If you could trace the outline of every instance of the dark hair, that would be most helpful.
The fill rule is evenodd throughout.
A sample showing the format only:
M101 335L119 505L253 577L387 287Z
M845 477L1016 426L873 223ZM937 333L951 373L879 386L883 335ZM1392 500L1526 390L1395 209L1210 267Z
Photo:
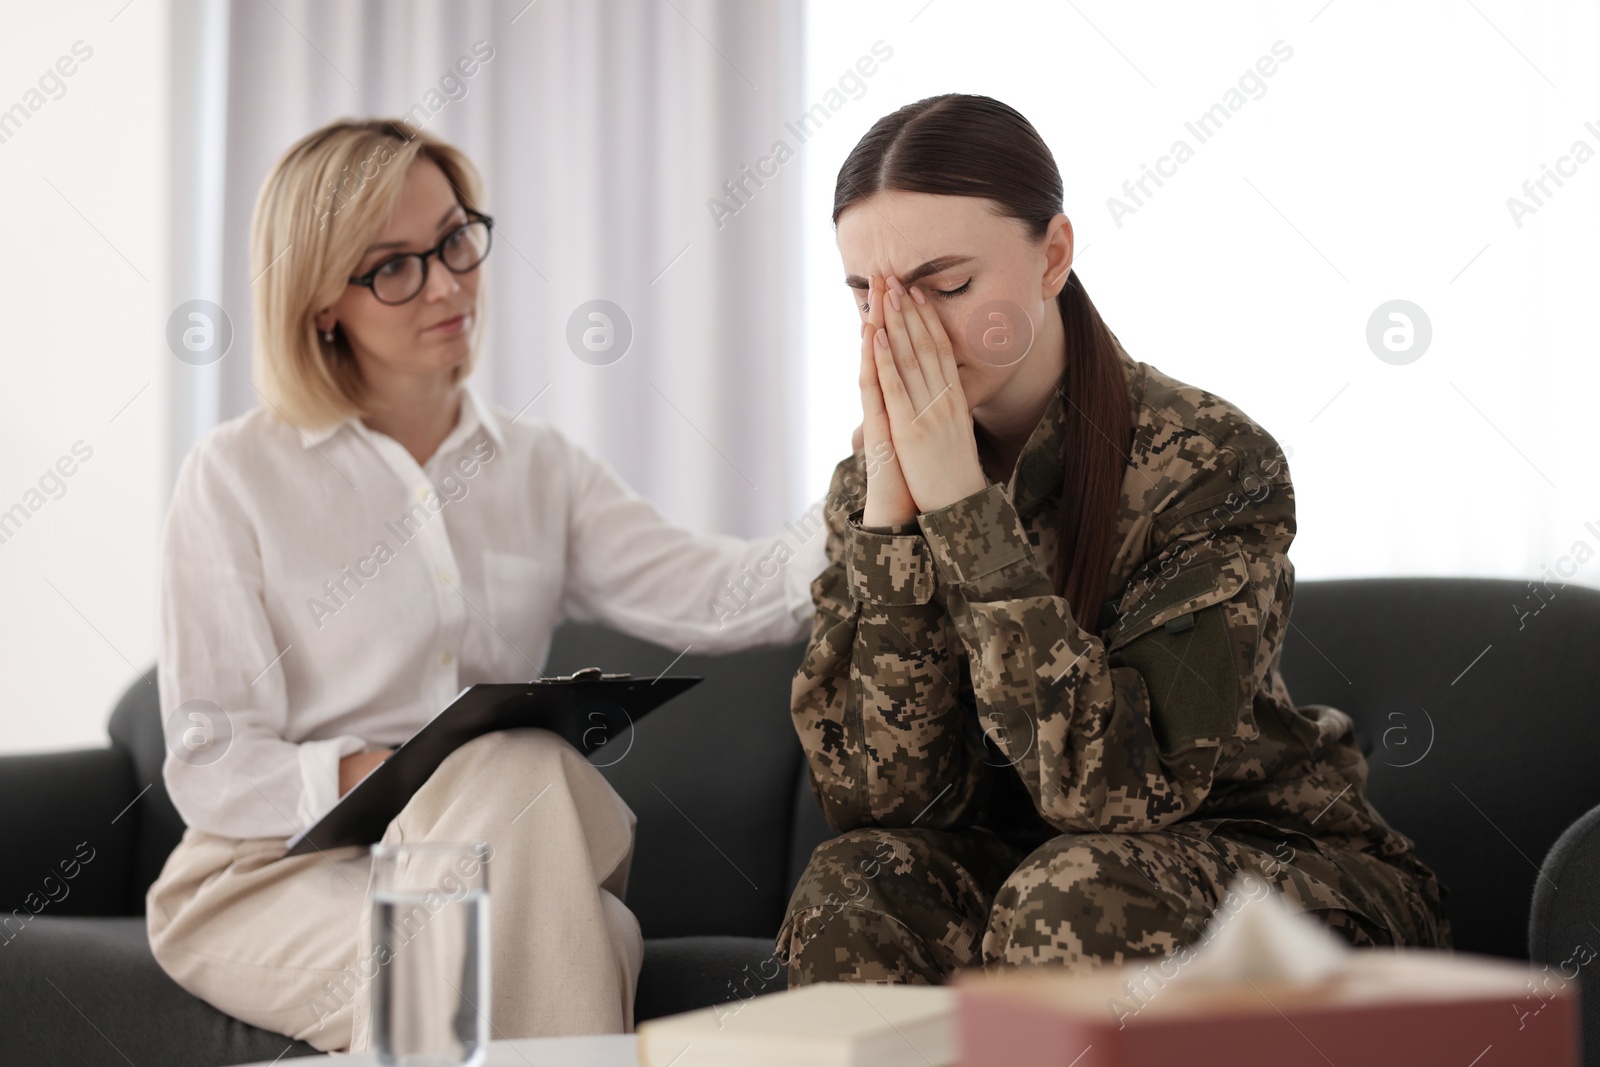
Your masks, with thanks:
M1013 108L984 95L946 94L922 99L878 120L856 145L841 168L834 193L833 222L852 204L885 190L979 197L993 201L1001 214L1022 221L1033 239L1042 239L1053 217L1063 209L1063 182L1051 152L1032 125ZM1066 351L1064 382L1066 435L1062 458L1063 474L1055 594L1068 600L1076 620L1089 632L1096 631L1116 535L1121 489L1133 433L1128 391L1115 340L1072 270L1057 300L1064 324Z

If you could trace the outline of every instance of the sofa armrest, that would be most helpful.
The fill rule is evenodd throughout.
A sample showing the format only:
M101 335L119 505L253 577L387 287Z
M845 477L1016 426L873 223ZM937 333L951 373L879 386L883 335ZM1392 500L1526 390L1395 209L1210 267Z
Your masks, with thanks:
M138 813L125 811L136 799L133 772L126 753L117 748L0 756L0 906L0 943L9 942L36 915L126 915Z
M1578 978L1585 1064L1600 1063L1600 959L1600 935L1593 920L1600 915L1600 806L1583 815L1563 833L1545 857L1534 889L1529 924L1529 959L1538 971L1534 980L1551 994Z

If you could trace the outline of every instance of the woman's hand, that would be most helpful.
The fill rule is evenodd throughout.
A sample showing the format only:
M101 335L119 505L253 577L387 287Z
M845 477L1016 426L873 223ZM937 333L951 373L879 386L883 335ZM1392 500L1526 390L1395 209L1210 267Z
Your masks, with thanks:
M369 773L388 758L395 749L386 748L367 752L357 753L342 757L339 764L339 797L343 796Z
M934 511L983 489L988 484L979 459L972 423L953 357L953 349L940 320L921 291L908 292L896 277L888 277L882 324L873 336L873 365L899 469L916 513Z
M874 335L885 323L885 279L875 275L869 281L868 318L862 329L861 365L859 381L863 413L862 438L867 476L867 487L862 525L868 528L886 527L912 521L917 516L918 509L901 471L890 431L890 420L887 413L874 353Z

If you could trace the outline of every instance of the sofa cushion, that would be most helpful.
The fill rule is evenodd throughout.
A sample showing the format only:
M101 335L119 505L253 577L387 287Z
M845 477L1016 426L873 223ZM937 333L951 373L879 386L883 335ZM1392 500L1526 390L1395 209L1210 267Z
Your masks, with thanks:
M777 963L773 939L762 937L703 936L647 940L635 1001L635 1022L714 1005L729 1005L724 1010L736 1010L736 1003L786 988L786 974Z
M233 1019L183 990L163 973L149 950L143 918L56 918L41 916L4 948L6 965L0 967L0 998L13 1022L0 1030L0 1064L71 1064L75 1067L126 1067L127 1063L185 1067L203 1067L315 1055L314 1047ZM770 938L698 937L647 941L636 1001L636 1019L641 1020L782 990L786 979L775 963Z
M6 964L0 967L0 1002L5 1004L11 1024L0 1028L0 1064L71 1064L77 1067L127 1067L128 1063L169 1067L206 1067L315 1054L315 1048L234 1019L187 993L163 973L150 951L143 917L60 918L41 915L3 949Z

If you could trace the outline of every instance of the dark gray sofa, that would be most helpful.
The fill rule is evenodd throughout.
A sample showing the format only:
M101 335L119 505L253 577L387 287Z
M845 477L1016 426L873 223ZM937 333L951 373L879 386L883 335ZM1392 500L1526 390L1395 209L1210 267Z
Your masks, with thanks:
M1370 766L1370 793L1389 820L1410 836L1445 883L1459 949L1526 958L1537 862L1570 824L1600 803L1599 748L1600 592L1567 586L1538 615L1519 620L1513 608L1529 599L1524 582L1463 579L1385 579L1301 583L1282 666L1296 703L1332 703L1356 717ZM142 896L182 829L160 780L161 741L152 674L131 687L112 715L109 749L0 758L0 801L8 815L0 834L0 918L63 887L44 880L87 841L94 855L38 914L0 930L0 988L13 1023L0 1030L0 1064L213 1065L309 1054L311 1048L233 1020L179 990L156 966L143 940ZM648 940L636 1006L640 1019L782 988L772 957L772 939L792 887L812 848L829 834L812 797L787 711L789 683L801 649L789 647L715 658L685 655L671 669L708 680L641 724L626 757L602 748L595 759L640 818L629 900ZM559 632L547 669L554 674L590 664L654 677L679 654L592 626L569 624ZM1600 861L1564 878L1567 903L1593 901Z

